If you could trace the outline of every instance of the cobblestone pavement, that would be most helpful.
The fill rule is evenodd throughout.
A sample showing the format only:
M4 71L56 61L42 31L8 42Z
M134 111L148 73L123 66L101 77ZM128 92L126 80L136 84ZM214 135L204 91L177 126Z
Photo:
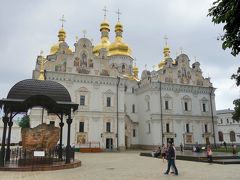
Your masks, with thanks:
M139 156L139 151L127 151L129 152L113 153L76 153L76 158L82 160L82 166L78 168L62 170L52 171L21 172L6 172L0 171L0 180L76 180L145 180L169 180L173 179L194 180L239 180L240 178L240 170L239 172L240 165L224 165L203 163L177 160L176 164L179 171L179 176L167 175L163 174L167 166L167 162L163 163L162 159L147 157Z

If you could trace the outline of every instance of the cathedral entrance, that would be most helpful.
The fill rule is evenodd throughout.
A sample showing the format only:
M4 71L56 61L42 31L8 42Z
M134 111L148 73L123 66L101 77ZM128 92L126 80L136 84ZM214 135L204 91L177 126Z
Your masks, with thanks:
M108 150L112 150L113 146L113 139L111 138L106 138L106 149Z
M174 138L167 138L167 142L170 142L174 143Z
M206 137L206 144L209 145L210 144L209 137Z

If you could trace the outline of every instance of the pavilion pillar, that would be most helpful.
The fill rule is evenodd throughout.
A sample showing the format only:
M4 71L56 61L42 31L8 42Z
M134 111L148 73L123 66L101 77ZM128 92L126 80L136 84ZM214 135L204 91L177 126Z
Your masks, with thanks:
M69 115L68 114L67 124L68 126L67 139L66 154L66 163L65 161L66 164L70 163L71 150L70 141L71 127L72 120L71 117L71 111Z
M59 149L59 153L58 151L59 155L59 159L62 159L62 141L63 127L64 126L63 119L63 114L62 112L60 119L61 120L59 124L60 128L60 138Z
M9 118L6 112L5 113L5 114L3 118L2 119L4 127L3 125L3 127L2 142L0 156L0 167L4 167L5 153L5 142L6 138L7 124L9 120Z
M6 159L4 160L9 161L10 161L10 154L11 150L10 150L11 136L12 124L13 126L12 117L13 119L12 114L11 112L10 117L8 124L9 127L8 132L7 144L6 155Z

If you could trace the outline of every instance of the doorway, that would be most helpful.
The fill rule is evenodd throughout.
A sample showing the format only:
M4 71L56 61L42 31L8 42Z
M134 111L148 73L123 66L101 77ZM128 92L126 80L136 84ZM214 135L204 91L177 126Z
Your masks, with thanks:
M209 137L206 137L206 145L210 145Z
M170 142L174 143L174 138L167 138L167 143Z
M112 150L113 146L113 139L111 138L106 138L106 149L111 150Z

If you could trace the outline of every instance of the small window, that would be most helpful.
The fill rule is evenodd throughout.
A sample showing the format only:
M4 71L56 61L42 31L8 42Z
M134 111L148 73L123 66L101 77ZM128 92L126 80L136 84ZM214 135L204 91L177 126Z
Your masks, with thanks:
M208 131L208 126L209 125L205 124L205 133L209 132Z
M80 98L80 106L85 106L85 96L81 95Z
M107 97L107 107L111 107L111 97Z
M150 103L151 102L147 101L147 110L150 110Z
M236 140L235 132L233 131L231 131L230 134L230 140L231 142L235 142Z
M166 126L166 132L169 133L170 132L169 123L167 123Z
M206 104L205 103L201 104L203 105L203 112L206 112Z
M106 132L111 132L111 124L112 123L108 122L106 124Z
M50 125L54 125L55 127L55 121L50 121Z
M122 68L122 72L125 72L125 65L123 63Z
M132 92L134 95L135 90L136 89L132 88Z
M84 122L80 122L79 125L79 132L84 132Z
M169 106L168 101L165 101L165 109L168 110L169 108Z
M227 123L228 125L229 121L227 118Z
M132 113L135 113L135 104L133 104L132 107Z
M184 105L185 111L188 111L188 103L186 102L184 102Z
M186 132L189 133L190 132L189 125L190 124L186 124Z
M133 137L136 137L136 129L133 129Z
M223 137L223 133L220 131L218 132L219 140L220 142L224 141Z
M223 124L223 120L221 119L220 118L221 124Z
M148 123L148 133L151 133L151 125L152 124Z

